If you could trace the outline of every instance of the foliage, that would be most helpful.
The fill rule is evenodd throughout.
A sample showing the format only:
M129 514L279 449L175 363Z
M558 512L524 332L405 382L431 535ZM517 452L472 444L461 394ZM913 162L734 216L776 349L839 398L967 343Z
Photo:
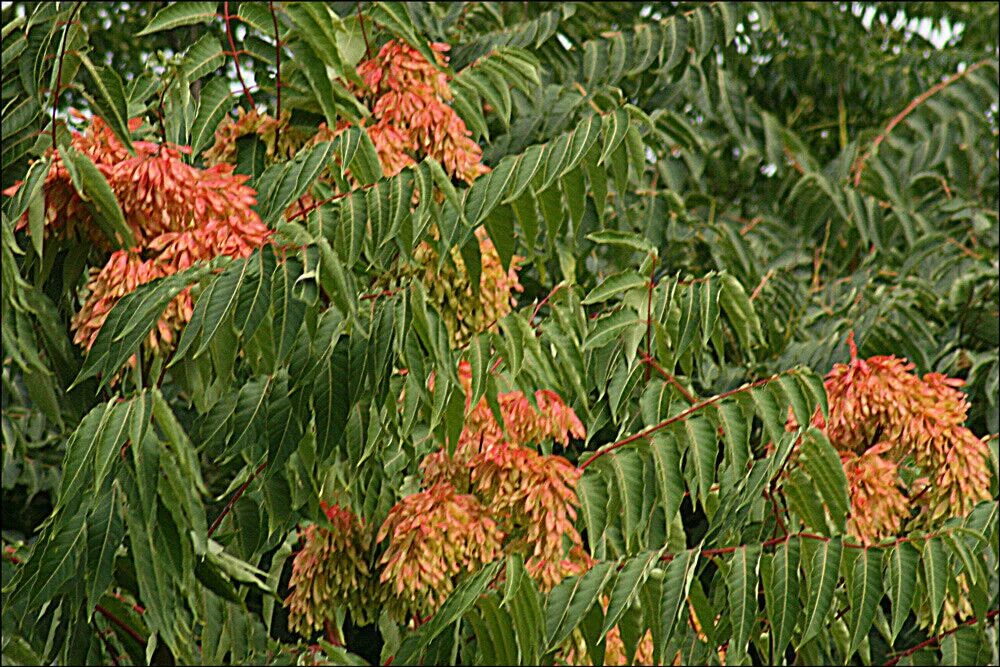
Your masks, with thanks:
M963 664L997 662L1000 375L997 7L964 3L211 3L58 3L14 3L3 10L3 652L5 663L496 664ZM916 26L961 25L939 49Z

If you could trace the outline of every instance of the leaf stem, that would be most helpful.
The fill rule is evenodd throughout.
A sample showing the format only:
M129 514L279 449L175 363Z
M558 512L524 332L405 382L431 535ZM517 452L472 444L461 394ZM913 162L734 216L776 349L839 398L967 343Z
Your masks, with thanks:
M223 510L210 527L207 532L207 536L211 537L224 519L232 509L234 505L244 493L250 484L263 470L267 466L267 461L263 461L231 498Z
M891 667L899 662L903 658L913 654L922 649L937 643L946 637L960 630L961 628L979 623L981 620L974 617L960 624L952 629L934 636L898 654L893 658L885 663L885 667ZM993 609L988 612L982 620L990 620L1000 614L1000 609Z
M941 90L990 62L989 57L976 63L940 82L915 98L898 114L891 119L884 131L877 136L869 148L858 160L854 168L855 173L853 184L856 189L859 185L866 162L894 128L920 105Z
M223 17L225 24L226 35L230 46L230 53L233 57L237 76L243 90L244 94L248 99L252 107L256 107L252 95L243 78L239 58L239 53L236 48L231 27L231 16L229 12L229 1L223 2Z
M778 378L779 374L768 377L712 397L694 405L680 413L646 429L616 442L596 452L577 467L581 470L585 469L598 458L627 444L643 439L673 423L677 422L706 407L726 398L764 385Z

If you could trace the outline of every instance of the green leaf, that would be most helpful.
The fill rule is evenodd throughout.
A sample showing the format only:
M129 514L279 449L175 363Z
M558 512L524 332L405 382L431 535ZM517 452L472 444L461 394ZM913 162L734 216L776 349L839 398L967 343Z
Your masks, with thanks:
M609 599L609 604L605 615L604 624L600 632L601 636L606 635L618 622L624 612L638 599L640 590L654 567L659 564L662 550L646 552L626 561L618 574Z
M605 230L588 234L586 238L597 244L604 244L630 248L645 253L649 253L655 250L651 243L643 237L637 234L612 230Z
M171 300L188 285L200 279L209 269L208 265L196 266L176 274L141 285L115 303L97 336L74 383L78 384L85 379L103 373L101 384L108 383L125 362L136 352Z
M726 582L729 593L728 597L733 633L729 646L726 663L742 664L747 655L747 646L758 612L757 594L758 582L758 572L761 550L757 545L749 546L745 545L736 549L729 566Z
M600 348L616 340L628 330L642 324L636 313L628 309L623 309L602 317L595 322L593 328L584 345L584 350Z
M602 134L604 137L604 141L600 157L598 160L598 165L604 164L621 143L625 136L630 123L628 112L624 109L618 109L611 113L607 114L603 119L602 124Z
M92 618L94 606L99 600L112 582L115 553L124 538L124 526L119 511L119 488L115 482L108 492L99 497L94 505L94 510L88 518L87 536L88 540L87 554L88 574L86 578L88 607L88 619Z
M802 450L804 468L816 485L837 532L842 534L846 529L846 519L849 508L847 479L839 455L822 432L814 428L809 428L802 440Z
M932 630L936 628L947 588L948 566L948 558L945 544L941 538L935 537L925 542L922 552L923 571L928 594L930 598L931 626Z
M201 89L197 114L191 128L191 144L193 153L198 154L213 141L215 131L231 107L232 103L228 80L224 78L212 78Z
M184 67L188 81L194 81L205 75L210 73L223 66L225 62L225 57L217 37L207 33L185 52Z
M426 61L441 69L448 70L439 65L435 55L428 45L427 41L418 35L406 2L380 2L372 5L369 11L370 18L383 26L418 50L424 57Z
M606 484L599 475L591 471L585 471L578 482L577 491L580 501L581 511L589 540L591 553L596 557L601 557L604 552L604 542L606 538L608 493Z
M747 469L747 464L750 459L749 436L749 424L739 404L733 401L722 401L716 404L717 418L723 431L722 435L725 447L726 460L730 462L737 474L743 474Z
M664 509L664 515L667 522L671 522L679 510L684 496L683 481L680 470L680 455L674 435L659 432L654 435L650 445L650 452L654 461L657 477L658 494Z
M88 90L83 93L90 102L95 113L103 118L116 136L129 151L134 154L128 123L128 103L123 84L117 72L109 67L96 67L85 54L77 52L77 56L92 78L97 95L93 97Z
M236 260L230 264L220 276L214 281L212 291L203 295L208 301L205 312L200 345L192 357L196 359L206 350L222 326L232 327L232 314L237 303L238 295L244 280L250 268L249 260Z
M648 284L648 279L632 269L608 277L587 294L581 304L586 305L603 302L619 293Z
M665 569L662 585L661 610L661 622L664 646L668 646L672 637L690 588L698 560L700 549L690 549L675 555Z
M877 550L865 548L855 561L853 573L848 590L848 596L850 601L849 628L850 643L845 661L850 659L867 636L874 620L875 610L883 595L883 582L881 568L881 558Z
M799 644L804 644L827 626L827 616L833 600L834 590L839 577L843 546L840 538L836 537L821 544L816 550L806 569L809 579L807 605L804 611L804 630Z
M115 247L124 248L133 248L136 242L132 229L128 226L114 193L103 175L89 157L71 146L63 146L59 150L75 188L81 197L93 210L98 225Z
M886 551L885 557L886 565L886 578L888 586L888 595L892 609L891 630L893 642L898 635L910 611L916 590L916 570L920 557L919 551L907 542L903 542Z
M627 545L633 545L638 538L640 524L642 520L643 494L642 481L644 477L642 460L634 449L623 449L600 459L602 467L610 477L613 497L617 497L620 504L622 532Z
M462 617L476 602L498 573L503 561L501 560L486 566L460 583L432 618L415 632L409 634L404 640L395 656L394 662L401 664L417 664L417 659L434 639Z
M688 444L686 461L693 474L697 485L690 490L694 491L703 505L707 502L710 487L715 482L715 464L718 451L718 443L715 429L707 419L699 416L692 416L682 421L682 428L677 429L680 435L682 433Z
M295 296L292 288L298 278L303 273L300 263L287 260L279 262L273 276L271 299L273 318L272 327L275 343L275 363L281 363L287 357L302 325L306 312L306 304Z
M599 595L614 574L614 562L600 562L582 575L568 578L559 583L551 592L545 609L547 650L551 650L563 642L583 619L586 614L597 601Z
M178 2L167 5L158 11L143 30L134 36L139 37L182 26L204 23L214 19L217 15L216 10L218 3L214 2Z
M324 142L300 151L292 160L284 164L279 171L268 170L262 177L259 186L261 193L259 208L262 220L269 225L275 223L288 206L304 194L327 164L334 151L334 142Z
M791 639L792 632L801 613L799 598L799 553L800 545L798 539L787 539L776 550L771 562L770 575L765 582L765 608L770 623L772 646L770 662L779 665L784 658L785 649Z

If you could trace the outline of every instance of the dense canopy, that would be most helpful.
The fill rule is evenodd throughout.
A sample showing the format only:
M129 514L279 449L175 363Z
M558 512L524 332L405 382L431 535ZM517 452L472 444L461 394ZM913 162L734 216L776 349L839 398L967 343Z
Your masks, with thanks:
M998 7L991 3L777 3L8 2L2 8L2 201L3 664L997 664L1000 377Z

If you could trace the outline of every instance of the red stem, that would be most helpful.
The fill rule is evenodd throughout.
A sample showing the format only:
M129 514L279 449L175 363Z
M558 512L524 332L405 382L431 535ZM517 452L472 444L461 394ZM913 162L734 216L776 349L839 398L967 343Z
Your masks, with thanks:
M101 605L99 604L95 606L95 611L101 614L111 622L123 630L133 638L137 642L143 646L145 646L147 641L140 633L120 619Z
M113 664L117 667L120 663L116 655L113 647L99 627L94 622L93 627L95 632L100 638L107 652L111 659ZM111 629L111 633L115 630Z
M536 306L529 321L534 326L534 320L538 315L542 306L549 302L552 297L566 285L563 282L555 286Z
M779 375L775 375L715 396L694 405L680 413L657 424L612 444L596 452L577 467L582 471L600 457L627 444L646 438L653 433L662 429L669 425L685 418L703 408L736 394L741 393L766 384L776 379Z
M980 622L978 618L971 618L952 629L930 638L898 654L888 662L884 663L885 667L891 667L897 664L899 660L912 654L922 649L939 642L944 638L956 632L966 626L974 625ZM984 620L989 620L1000 614L1000 609L994 609L987 613Z
M366 61L371 59L371 50L361 11L361 5L359 1L357 4L357 15L365 46Z
M957 72L945 80L940 82L912 100L901 112L892 118L883 132L876 137L869 150L860 157L855 167L855 175L853 184L855 188L859 186L864 168L867 160L876 150L894 128L922 103L941 90L977 69L989 63L991 59L985 59L970 66L961 72Z
M224 519L232 509L234 505L244 493L250 484L260 472L262 472L268 463L265 461L258 466L258 467L237 491L229 501L223 510L213 523L207 532L207 536L211 537Z
M239 60L239 56L235 45L230 22L232 17L229 12L229 1L223 2L223 15L227 37L233 58L238 79L243 89L245 95L248 99L252 107L256 106L252 96L243 78Z
M673 375L669 373L650 356L646 355L641 361L647 364L663 376L672 386L676 388L689 403L693 404L697 402L697 398L693 395L685 388L679 382Z

